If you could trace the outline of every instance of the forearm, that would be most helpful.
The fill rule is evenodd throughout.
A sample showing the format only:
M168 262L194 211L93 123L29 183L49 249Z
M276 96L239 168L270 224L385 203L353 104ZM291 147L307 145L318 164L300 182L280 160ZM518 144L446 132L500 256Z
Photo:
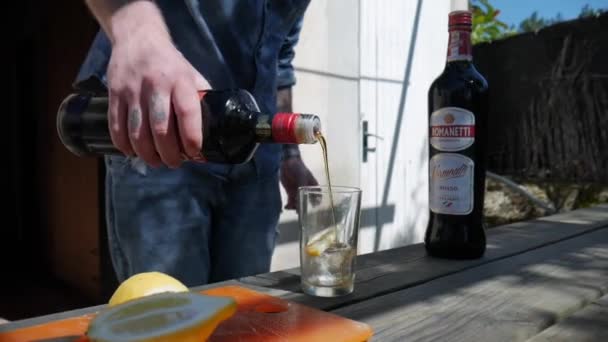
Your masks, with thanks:
M291 87L287 87L278 90L277 95L277 112L292 112L292 94ZM284 144L282 151L282 159L284 160L293 157L299 157L300 153L299 148L297 144Z
M134 33L143 30L147 31L156 38L165 38L170 39L170 35L160 11L155 2L151 0L86 0L87 5L113 44Z

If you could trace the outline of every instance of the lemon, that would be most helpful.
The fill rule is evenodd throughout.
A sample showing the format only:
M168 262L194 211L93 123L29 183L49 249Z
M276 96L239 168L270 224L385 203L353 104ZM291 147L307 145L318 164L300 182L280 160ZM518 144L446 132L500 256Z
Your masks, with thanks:
M206 341L220 323L233 315L236 311L237 305L233 298L203 295L195 292L164 292L166 293L153 294L110 307L107 307L96 315L89 324L86 334L89 340L95 342L155 342L159 341L174 342Z
M306 253L311 256L319 256L336 241L336 227L332 226L317 233L312 237L306 245L305 248Z
M166 274L158 272L144 272L132 276L120 284L110 299L108 305L111 307L131 300L150 295L165 292L185 292L190 290L185 285L178 280Z

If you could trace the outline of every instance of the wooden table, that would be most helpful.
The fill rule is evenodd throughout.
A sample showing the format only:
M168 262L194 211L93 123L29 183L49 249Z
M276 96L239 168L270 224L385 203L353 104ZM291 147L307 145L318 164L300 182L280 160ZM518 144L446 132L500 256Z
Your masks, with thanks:
M343 316L370 324L374 330L373 341L608 341L608 208L607 204L588 209L583 209L495 228L488 231L488 248L485 257L476 260L456 261L431 258L425 255L424 246L420 244L359 256L357 260L357 278L355 291L352 295L330 299L312 297L302 294L299 287L298 268L234 280L197 288L196 290L230 284L236 284L335 313ZM0 332L56 319L95 311L100 307L93 307L0 325Z

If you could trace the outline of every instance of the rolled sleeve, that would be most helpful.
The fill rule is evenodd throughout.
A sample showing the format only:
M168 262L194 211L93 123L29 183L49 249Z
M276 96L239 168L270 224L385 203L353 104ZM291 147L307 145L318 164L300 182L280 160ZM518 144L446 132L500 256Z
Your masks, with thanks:
M295 51L294 49L298 42L303 22L303 16L300 16L287 35L279 52L277 76L277 85L279 89L281 88L292 87L296 82L295 71L292 63L295 56Z
M105 34L100 30L95 37L83 63L80 68L76 77L72 85L76 90L83 91L90 91L98 93L102 93L106 91L107 87L107 67L110 59L111 51L111 43Z

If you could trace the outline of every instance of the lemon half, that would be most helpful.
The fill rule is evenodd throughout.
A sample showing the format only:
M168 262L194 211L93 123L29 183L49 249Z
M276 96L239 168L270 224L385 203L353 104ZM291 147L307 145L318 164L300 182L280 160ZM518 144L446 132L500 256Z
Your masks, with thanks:
M108 305L110 307L127 302L131 300L155 294L166 292L186 292L190 290L182 283L178 280L166 274L158 272L144 272L132 276L120 284L110 299Z

